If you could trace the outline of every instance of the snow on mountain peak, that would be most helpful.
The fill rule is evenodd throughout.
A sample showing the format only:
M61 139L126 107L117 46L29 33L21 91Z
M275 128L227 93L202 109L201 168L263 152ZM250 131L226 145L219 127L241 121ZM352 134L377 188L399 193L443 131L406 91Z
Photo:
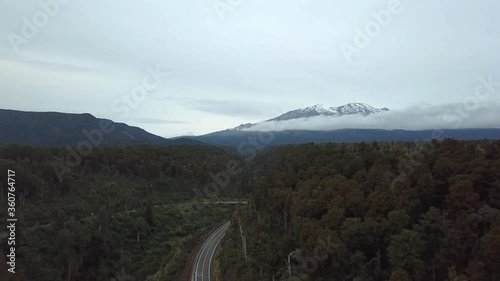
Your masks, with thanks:
M390 111L385 107L380 109L364 103L350 102L352 103L345 104L338 107L331 107L325 108L322 104L318 104L311 106L303 108L290 111L272 119L266 120L267 121L281 121L293 119L306 118L317 116L323 116L338 117L346 115L359 115L366 116L372 114L377 114L386 111ZM248 129L254 126L255 124L246 123L234 128L236 130L243 130Z
M317 104L313 106L308 107L291 111L290 111L275 118L266 121L278 121L301 118L306 118L320 115L337 117L345 115L361 115L365 116L367 115L379 113L383 111L388 111L387 107L382 109L376 108L364 103L359 103L353 102L337 107L332 107L326 108L321 104Z
M376 108L364 103L356 103L352 102L354 103L349 103L336 108L332 108L332 109L336 109L338 113L345 114L355 114L368 115L374 113L378 113L382 111L382 109L380 109Z
M302 111L315 111L319 113L325 113L329 112L329 109L327 109L322 105L324 104L317 104L311 107L307 107Z

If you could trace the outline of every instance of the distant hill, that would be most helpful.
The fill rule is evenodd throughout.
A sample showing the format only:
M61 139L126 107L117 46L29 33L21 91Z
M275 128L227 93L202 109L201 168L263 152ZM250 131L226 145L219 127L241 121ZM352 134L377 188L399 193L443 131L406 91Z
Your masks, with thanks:
M347 129L327 131L301 130L292 130L268 133L264 133L256 131L246 131L239 128L230 129L199 136L189 136L167 139L150 133L140 128L121 123L116 123L110 120L97 118L89 114L74 114L51 112L29 112L0 109L0 147L10 144L27 145L38 147L56 147L69 145L73 147L77 146L79 142L86 141L104 146L157 145L206 144L238 147L241 144L249 144L253 139L260 145L271 145L294 144L313 142L320 143L331 142L412 141L426 141L433 138L433 130L414 131L400 130L365 129ZM452 129L444 131L444 136L461 140L492 139L500 139L500 129ZM262 137L272 139L268 144L266 140L261 140ZM105 131L108 127L115 128L109 132Z
M232 129L216 132L191 138L199 141L215 145L238 146L243 143L248 145L253 138L260 145L271 145L294 144L313 142L319 143L334 142L367 142L376 141L380 142L387 141L403 141L407 142L418 141L427 141L436 137L432 130L413 131L403 130L362 129L347 129L327 131L320 131L296 130L267 133L263 133L255 131L244 131ZM443 137L452 138L462 140L500 139L500 129L452 129L444 131ZM272 141L268 144L266 139L272 137ZM259 136L265 140L259 140Z
M200 144L200 141L185 138L167 139L150 133L140 128L134 127L121 123L116 123L110 120L97 118L89 114L74 114L51 112L29 112L10 110L4 110L0 109L0 146L11 144L24 145L39 147L75 146L80 142L85 140L99 145L108 146L123 146L148 144L155 145L194 144Z

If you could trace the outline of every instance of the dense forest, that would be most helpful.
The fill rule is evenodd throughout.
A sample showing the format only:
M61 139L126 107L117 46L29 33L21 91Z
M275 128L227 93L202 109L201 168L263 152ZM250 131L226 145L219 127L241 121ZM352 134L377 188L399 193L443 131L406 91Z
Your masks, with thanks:
M422 143L306 144L276 147L260 152L253 163L256 175L251 184L251 199L248 205L240 208L233 214L231 226L226 235L219 258L221 265L219 280L255 281L260 280L381 280L400 281L409 280L500 281L500 141L461 141L445 139Z
M245 158L234 149L200 145L112 147L95 148L73 166L67 148L36 148L12 145L0 149L0 170L16 170L17 218L17 253L20 266L15 275L1 275L0 280L177 280L179 272L189 261L189 254L206 230L226 220L232 221L218 255L216 272L218 280L233 281L285 280L289 281L330 280L401 280L498 281L500 275L500 141L461 141L447 139L422 143L406 143L308 144L266 147L254 157ZM223 198L248 198L248 204L241 207L213 204ZM0 173L0 207L6 211L6 172ZM1 274L5 271L7 246L5 232L1 232ZM219 173L227 171L230 163L242 168L229 178ZM0 212L0 220L6 220L6 212Z
M214 181L211 175L227 169L227 163L243 163L234 151L203 145L183 145L164 147L142 146L115 148L109 147L95 148L75 165L68 166L70 151L66 148L39 148L11 145L0 149L0 208L0 220L6 221L7 212L7 169L16 170L17 219L17 263L16 274L7 274L5 257L8 247L4 230L0 234L2 254L0 258L1 280L90 280L173 280L187 261L189 252L208 228L230 218L235 207L206 203L217 199L239 197L246 187L244 172L229 182L227 188L220 188L216 195L205 196L204 186Z

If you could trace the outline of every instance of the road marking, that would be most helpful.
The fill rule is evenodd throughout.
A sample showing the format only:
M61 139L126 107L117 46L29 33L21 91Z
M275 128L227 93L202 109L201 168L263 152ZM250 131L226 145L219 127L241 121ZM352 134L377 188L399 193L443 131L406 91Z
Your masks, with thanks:
M198 281L199 279L199 270L201 258L203 256L204 252L206 252L204 260L201 274L202 280L205 280L205 275L204 270L205 272L206 259L208 255L208 251L210 250L210 245L212 244L212 240L214 240L222 231L226 231L230 224L229 222L228 222L214 232L207 240L203 245L201 249L198 254L197 260L195 264L193 272L192 281ZM207 278L210 279L210 276Z
M208 255L208 254L211 250L211 247L209 246L212 246L213 242L212 240L216 239L219 235L219 234L227 229L226 225L223 225L222 227L218 229L206 243L207 247L205 247L206 251L205 257L203 262L202 271L202 281L206 280L205 279L205 267L207 263L206 262ZM210 272L208 278L206 279L210 279ZM209 269L210 271L210 266Z
M214 255L216 250L218 246L222 240L222 239L225 235L225 233L229 227L229 224L225 229L224 234L223 232L221 236L218 240L215 246L214 245L214 249L211 253L211 255L209 259L209 263L208 265L209 271L209 275L211 272L210 273L211 269L211 262L213 258L213 254Z
M195 266L194 270L195 272L194 276L196 280L194 281L197 281L198 277L197 279L196 277L201 274L198 274L199 271L198 271L201 258L202 257L208 243L213 239L213 235L217 233L221 229L217 229L217 231L212 234L204 243L201 248L199 253L198 254L198 258L196 263ZM202 270L202 274L203 276L203 272Z

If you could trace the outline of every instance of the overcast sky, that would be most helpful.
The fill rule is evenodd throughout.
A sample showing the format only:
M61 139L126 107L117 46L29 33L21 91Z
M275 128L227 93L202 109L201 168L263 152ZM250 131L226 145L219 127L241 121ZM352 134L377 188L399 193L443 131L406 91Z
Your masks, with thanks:
M155 134L167 137L189 134L201 134L273 118L289 110L318 104L337 106L351 102L363 102L376 107L387 107L398 114L411 111L409 118L379 118L382 128L390 120L408 120L408 129L415 128L413 116L421 116L429 127L441 126L433 123L435 110L441 108L451 110L464 106L469 121L460 124L481 127L496 123L500 86L486 95L487 85L480 96L475 95L480 76L487 80L500 81L500 0L468 1L402 0L398 3L386 0L343 1L325 0L192 0L188 1L156 0L129 1L113 0L1 0L0 8L0 108L36 111L84 112L141 127ZM121 103L122 98L130 98L144 89L144 100ZM405 127L404 122L398 122L395 127ZM458 123L448 118L445 124Z

